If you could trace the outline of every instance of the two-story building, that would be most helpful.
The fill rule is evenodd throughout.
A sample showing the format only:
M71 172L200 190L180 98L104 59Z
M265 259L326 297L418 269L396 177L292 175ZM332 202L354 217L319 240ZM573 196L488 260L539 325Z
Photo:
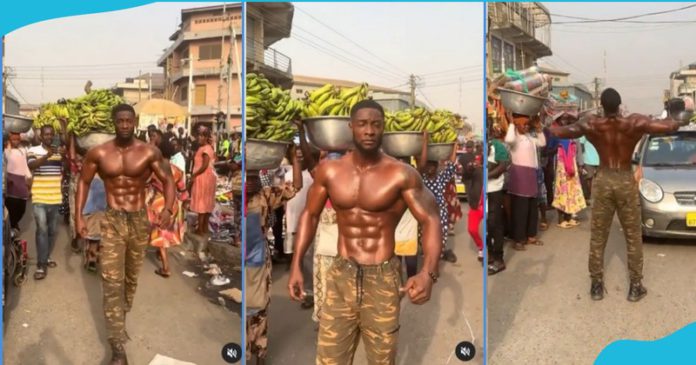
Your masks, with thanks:
M559 95L565 92L577 98L579 110L584 111L594 107L594 100L592 92L583 84L570 82L570 73L563 71L554 69L544 65L538 65L539 72L548 75L551 83L551 92L555 94Z
M170 40L174 42L158 60L158 65L164 69L164 94L166 98L190 109L191 123L216 123L218 115L230 115L228 123L217 123L217 129L238 129L241 125L241 109L242 98L240 76L242 69L242 7L240 3L235 3L181 10L182 19L178 29L171 35Z
M290 57L270 47L275 43L290 36L294 14L294 6L288 2L272 2L260 3L252 2L247 4L246 33L246 57L247 73L257 73L262 74L274 85L287 89L291 87L293 82L292 67L292 61Z
M551 38L550 34L551 19L549 11L539 2L488 2L488 26L486 52L487 56L487 76L495 76L503 73L508 69L522 70L535 65L537 59L552 55L550 44Z
M135 77L127 78L122 82L116 83L111 89L111 91L120 96L129 104L134 104L138 102L155 98L162 98L164 91L164 74L160 73L148 73Z
M671 97L680 97L689 96L696 101L696 63L692 63L687 66L675 71L670 74L670 89L669 93Z

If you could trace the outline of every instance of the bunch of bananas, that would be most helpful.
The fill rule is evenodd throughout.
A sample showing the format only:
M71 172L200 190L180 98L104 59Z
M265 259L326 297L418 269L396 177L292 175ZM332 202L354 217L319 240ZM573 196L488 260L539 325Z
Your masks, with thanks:
M262 75L250 73L246 77L246 85L247 89L246 98L246 131L248 138L276 141L290 141L296 135L296 128L292 122L299 116L303 108L303 102L290 98L290 91L275 87L271 82Z
M369 91L369 87L367 83L363 83L359 85L351 88L340 88L331 84L327 84L318 89L306 94L305 103L303 113L303 117L332 116L348 116L352 107L359 102L368 98Z
M106 133L111 134L115 133L115 127L112 120L111 113L114 106L123 103L123 99L106 88L98 90L94 90L83 96L75 99L68 100L67 107L69 114L67 130L79 137L92 133Z
M445 110L437 110L432 112L420 107L399 111L395 113L387 112L385 115L385 132L397 132L412 131L421 132L427 129L431 143L451 143L456 141L457 137L456 129L463 127L464 121L460 116Z
M63 131L59 120L62 118L69 119L70 116L68 106L64 104L50 103L42 104L38 114L33 121L33 128L39 129L45 126L52 126L56 132Z

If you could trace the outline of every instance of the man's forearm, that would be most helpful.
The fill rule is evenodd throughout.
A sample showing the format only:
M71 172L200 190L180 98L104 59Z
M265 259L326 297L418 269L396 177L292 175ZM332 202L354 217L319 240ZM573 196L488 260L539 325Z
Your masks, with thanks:
M423 267L421 271L427 273L431 272L438 275L439 271L439 262L442 249L442 235L441 224L438 216L433 216L428 218L427 223L423 225Z
M302 260L316 234L316 230L319 222L319 217L307 214L303 214L298 223L298 228L295 236L293 249L294 253L291 264L293 268L300 268Z

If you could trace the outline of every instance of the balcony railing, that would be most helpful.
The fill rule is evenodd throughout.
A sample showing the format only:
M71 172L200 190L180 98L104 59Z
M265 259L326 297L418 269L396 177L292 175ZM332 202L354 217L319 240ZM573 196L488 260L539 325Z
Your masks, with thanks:
M491 19L491 29L512 27L513 26L547 46L550 46L550 28L551 20L550 15L546 9L538 3L532 2L490 2L488 5L489 12Z
M256 63L260 63L266 66L287 74L292 74L292 68L291 58L276 50L270 47L264 47L263 42L253 41L247 38L247 59Z

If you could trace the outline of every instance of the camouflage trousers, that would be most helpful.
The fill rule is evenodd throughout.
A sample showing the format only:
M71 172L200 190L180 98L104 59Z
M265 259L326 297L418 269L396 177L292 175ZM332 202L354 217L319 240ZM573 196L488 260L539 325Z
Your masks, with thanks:
M399 326L401 273L400 262L397 257L378 265L359 265L339 256L335 258L332 266L327 275L326 286L326 297L322 307L318 337L316 365L351 365L360 336L363 339L368 365L388 365L395 364Z
M103 307L105 315L108 339L110 343L124 343L128 338L125 328L125 314L131 310L137 285L138 274L142 265L150 234L150 226L146 210L131 212L117 211L109 208L105 213L101 222L101 254L103 301Z
M79 174L72 174L70 177L68 192L68 203L70 215L69 220L69 226L70 238L73 239L79 238L78 237L75 226L75 200L77 185L79 178Z
M625 237L627 245L628 267L631 281L637 281L642 279L643 261L641 215L638 185L631 170L617 170L600 167L599 171L593 183L592 195L593 195L589 265L590 276L594 279L603 279L604 254L615 212L617 212Z

